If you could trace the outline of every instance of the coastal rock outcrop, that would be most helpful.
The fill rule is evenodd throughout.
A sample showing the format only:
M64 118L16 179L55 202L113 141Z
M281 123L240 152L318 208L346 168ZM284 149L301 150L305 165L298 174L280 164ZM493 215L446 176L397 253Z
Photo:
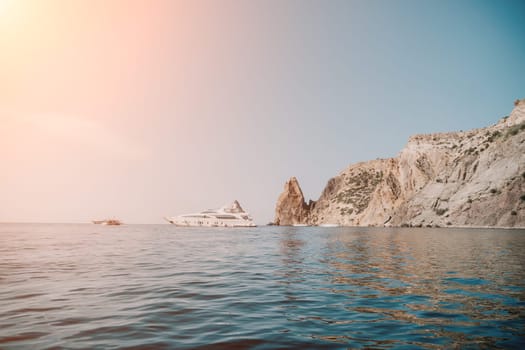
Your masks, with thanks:
M303 223L307 221L310 210L310 206L306 205L302 191L296 178L292 177L284 186L284 190L278 199L276 207L276 214L274 224L279 225L290 225Z
M517 100L511 114L492 126L468 131L417 135L410 137L406 146L395 158L373 160L352 165L330 180L318 200L307 205L297 181L294 177L287 184L277 203L275 223L280 225L301 224L337 224L345 226L381 226L385 225L402 226L484 226L525 227L525 100Z

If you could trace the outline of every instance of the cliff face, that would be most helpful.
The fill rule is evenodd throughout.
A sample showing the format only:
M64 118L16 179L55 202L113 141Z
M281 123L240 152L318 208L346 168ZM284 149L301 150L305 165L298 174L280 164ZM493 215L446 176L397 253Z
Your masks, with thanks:
M318 200L307 206L296 178L289 180L277 203L275 223L280 225L301 224L331 224L365 226L401 225L422 226L434 225L445 226L498 226L525 227L525 100L520 100L516 105L510 116L489 127L463 132L454 132L412 136L403 150L395 158L375 160L352 165L330 180Z

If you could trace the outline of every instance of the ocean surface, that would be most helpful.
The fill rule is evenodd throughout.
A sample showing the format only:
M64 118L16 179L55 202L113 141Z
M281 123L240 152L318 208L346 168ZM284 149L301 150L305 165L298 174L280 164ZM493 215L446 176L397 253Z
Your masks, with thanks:
M476 229L267 227L244 229L180 228L169 225L128 225L113 227L84 224L0 224L0 349L135 349L267 349L284 348L307 349L371 348L375 349L446 348L488 348L525 349L525 230Z

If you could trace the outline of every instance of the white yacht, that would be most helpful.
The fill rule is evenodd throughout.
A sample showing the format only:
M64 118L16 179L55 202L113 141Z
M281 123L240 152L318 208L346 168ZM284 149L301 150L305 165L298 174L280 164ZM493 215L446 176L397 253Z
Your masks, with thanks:
M256 226L250 214L244 211L236 199L230 206L226 206L216 209L206 210L202 212L193 214L187 214L174 217L166 217L165 219L172 224L179 226L192 226L215 227L254 227Z

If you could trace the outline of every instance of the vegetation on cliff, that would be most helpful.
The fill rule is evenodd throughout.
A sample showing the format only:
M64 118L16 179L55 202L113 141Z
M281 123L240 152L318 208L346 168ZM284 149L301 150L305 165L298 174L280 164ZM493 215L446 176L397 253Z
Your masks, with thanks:
M293 178L288 182L277 203L275 223L283 225L294 224L325 224L380 226L384 225L409 226L498 226L525 227L525 100L516 100L512 113L492 126L463 132L454 132L412 136L405 147L396 158L380 159L352 165L330 180L318 200L307 205L297 180Z

